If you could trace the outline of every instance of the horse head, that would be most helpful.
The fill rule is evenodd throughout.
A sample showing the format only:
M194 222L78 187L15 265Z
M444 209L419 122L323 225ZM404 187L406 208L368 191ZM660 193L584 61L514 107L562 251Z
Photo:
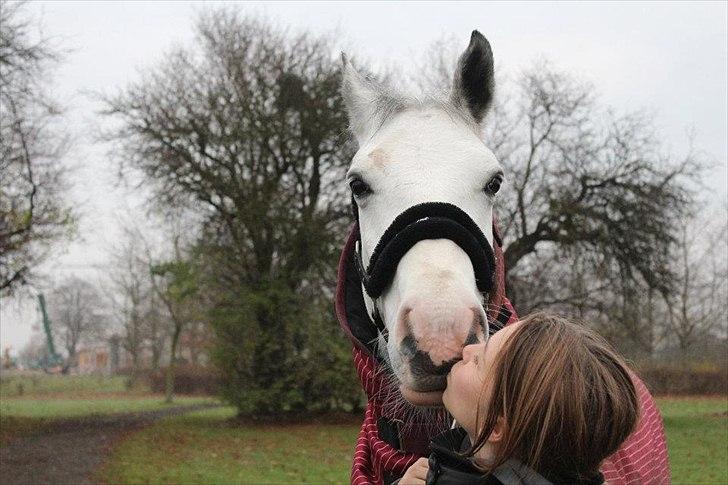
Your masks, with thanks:
M359 72L345 58L342 89L352 131L359 146L346 175L358 217L360 237L357 253L367 310L373 321L379 322L379 353L390 368L405 399L415 406L439 405L449 369L460 359L464 345L487 339L488 333L486 310L487 294L494 269L492 215L494 200L503 180L503 171L495 156L481 140L481 123L492 101L494 88L493 59L489 42L475 30L469 45L459 59L449 97L417 99L402 95Z

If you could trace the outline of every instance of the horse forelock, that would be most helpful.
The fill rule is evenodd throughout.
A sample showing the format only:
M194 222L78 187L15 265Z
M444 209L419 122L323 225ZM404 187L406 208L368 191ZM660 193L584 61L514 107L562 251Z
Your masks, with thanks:
M375 138L387 124L394 120L397 116L407 112L427 112L438 111L443 113L452 121L461 125L481 138L481 126L468 112L460 106L456 106L446 94L425 94L418 96L413 96L382 91L382 95L376 99L375 109L370 110L369 121L373 123L368 140Z

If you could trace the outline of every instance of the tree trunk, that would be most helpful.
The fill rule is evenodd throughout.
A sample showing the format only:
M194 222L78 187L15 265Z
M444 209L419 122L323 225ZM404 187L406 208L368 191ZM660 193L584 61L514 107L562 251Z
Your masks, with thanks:
M197 366L199 362L199 358L200 352L199 347L199 343L201 339L200 334L200 329L197 323L194 323L189 330L189 352L190 362L192 366Z
M176 365L176 353L182 326L177 324L172 338L170 350L170 361L167 369L165 383L165 403L173 403L175 369Z
M76 355L76 347L74 346L71 348L67 348L68 353L68 357L62 366L61 371L61 375L65 375L69 374L71 368L75 365Z
M130 352L132 360L132 364L129 376L127 380L127 389L130 390L136 385L138 373L138 350L135 346L132 353Z
M151 348L152 348L152 355L151 366L153 371L159 370L159 363L161 354L161 350L156 342L156 335L154 340L153 340Z

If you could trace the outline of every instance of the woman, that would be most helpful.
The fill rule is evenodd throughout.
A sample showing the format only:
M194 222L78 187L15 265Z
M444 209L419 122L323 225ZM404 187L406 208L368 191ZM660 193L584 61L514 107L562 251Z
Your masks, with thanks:
M443 397L444 405L461 427L439 435L431 443L432 453L429 460L422 458L408 469L398 484L533 484L564 483L599 484L604 482L599 470L601 462L616 450L632 431L637 421L639 401L627 367L606 342L594 333L559 317L540 312L499 331L486 343L464 347L463 359L452 368Z

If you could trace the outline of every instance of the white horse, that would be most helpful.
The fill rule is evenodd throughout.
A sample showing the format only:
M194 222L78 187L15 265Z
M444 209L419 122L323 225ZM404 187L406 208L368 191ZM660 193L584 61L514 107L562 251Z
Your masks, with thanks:
M352 483L389 483L401 475L418 457L428 454L428 443L434 428L423 411L441 407L446 375L466 344L487 339L490 327L516 320L502 291L503 262L494 258L493 207L504 178L502 167L480 138L481 125L493 98L493 60L490 45L476 30L457 66L449 98L416 100L399 94L362 75L345 60L342 89L352 129L359 145L347 175L358 220L341 257L336 299L337 315L344 330L353 338L355 367L369 400L357 442L352 470ZM643 383L635 376L642 409L636 432L601 467L607 482L621 484L666 483L670 480L665 439L660 413ZM382 369L392 374L391 378L381 376ZM393 394L396 406L386 405ZM503 308L506 318L497 316ZM435 410L430 416L442 416Z
M343 92L352 130L360 146L346 175L358 212L363 266L368 266L378 243L395 218L409 208L428 202L449 203L465 212L477 225L492 247L492 208L503 179L503 169L494 155L481 140L481 124L493 98L493 57L487 40L476 31L459 61L449 99L413 99L396 93L357 72L350 62L345 62ZM449 238L420 240L400 258L390 283L375 300L364 290L366 308L372 318L381 318L387 330L379 333L381 355L395 374L403 397L415 406L440 405L447 371L461 356L464 345L487 338L486 299L478 287L472 261L463 248Z

